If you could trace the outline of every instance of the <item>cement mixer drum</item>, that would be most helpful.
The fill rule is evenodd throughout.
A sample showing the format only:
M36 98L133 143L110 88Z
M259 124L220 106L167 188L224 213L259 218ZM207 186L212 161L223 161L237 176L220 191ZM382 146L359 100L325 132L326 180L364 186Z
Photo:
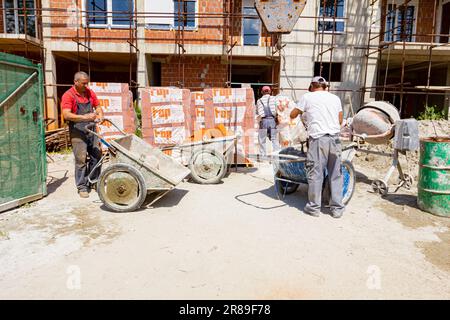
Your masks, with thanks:
M373 101L363 106L357 113L353 119L352 126L352 130L354 134L362 135L363 134L367 135L365 140L369 143L374 144L386 144L394 135L394 127L395 121L400 120L400 117L398 111L395 106L387 102L381 101Z

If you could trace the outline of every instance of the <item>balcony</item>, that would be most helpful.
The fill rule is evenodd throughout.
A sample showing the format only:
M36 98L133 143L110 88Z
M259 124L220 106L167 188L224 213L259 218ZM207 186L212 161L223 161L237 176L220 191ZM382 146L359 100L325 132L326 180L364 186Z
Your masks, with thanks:
M39 11L35 6L35 1L31 0L24 1L18 0L4 0L2 5L0 8L0 50L12 53L21 54L25 52L39 52L42 47L42 25Z

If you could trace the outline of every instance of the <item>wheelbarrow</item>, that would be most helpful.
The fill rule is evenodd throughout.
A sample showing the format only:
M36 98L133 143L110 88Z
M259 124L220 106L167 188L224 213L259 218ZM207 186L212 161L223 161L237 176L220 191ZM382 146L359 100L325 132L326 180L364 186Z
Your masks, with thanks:
M228 170L229 159L233 148L236 144L238 136L234 135L221 138L217 138L201 141L163 147L161 150L165 151L169 150L177 154L177 158L181 164L188 167L190 171L192 180L197 183L202 184L218 184L226 174Z
M100 199L108 209L118 212L130 212L139 209L147 198L148 207L172 190L186 177L190 174L189 170L157 148L151 146L141 139L134 135L127 134L109 120L103 120L112 124L124 136L107 142L104 137L92 130L95 124L89 125L86 131L97 136L107 148L107 152L89 174L88 178L90 183L96 185L96 190ZM108 164L101 167L101 172L97 180L91 180L92 174L104 163Z
M279 199L283 199L286 195L294 193L298 188L300 184L308 184L306 166L306 154L303 150L303 145L301 149L291 147L283 149L276 154L270 156L273 161L274 179L274 185ZM341 167L343 182L343 204L346 205L352 198L355 188L356 177L354 168L351 162L356 147L353 143L343 148L342 161ZM326 205L329 201L331 197L328 175L325 171L322 193L322 200Z

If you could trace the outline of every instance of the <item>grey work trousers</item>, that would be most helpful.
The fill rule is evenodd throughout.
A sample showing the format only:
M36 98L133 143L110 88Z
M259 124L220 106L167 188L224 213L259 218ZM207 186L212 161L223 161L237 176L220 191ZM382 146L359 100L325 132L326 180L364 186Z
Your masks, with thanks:
M88 135L72 135L71 140L75 161L75 181L78 191L89 191L90 187L88 179L88 176L92 170L102 157L102 153L99 144L98 138L90 134ZM97 169L95 173L90 177L94 180L98 178L101 169Z
M259 149L260 155L264 156L267 154L266 149L266 138L268 137L272 143L273 151L277 151L280 149L277 132L276 127L276 123L275 118L263 118L260 122L258 135Z
M309 137L309 145L307 155L306 169L308 184L308 201L304 210L309 213L316 213L320 212L321 206L321 201L324 177L327 171L330 185L331 196L330 203L330 208L332 212L337 213L343 212L344 206L342 202L343 194L343 181L341 167L341 160L342 146L338 135L326 135L315 139Z

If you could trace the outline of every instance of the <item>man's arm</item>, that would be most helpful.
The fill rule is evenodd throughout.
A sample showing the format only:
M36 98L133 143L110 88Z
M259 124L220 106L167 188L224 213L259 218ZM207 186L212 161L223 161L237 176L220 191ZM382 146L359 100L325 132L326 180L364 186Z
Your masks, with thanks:
M291 117L289 118L294 119L298 116L303 114L304 113L300 110L301 109L295 108L291 111L290 116Z
M83 115L78 115L72 112L72 108L75 102L73 97L67 92L63 95L61 103L62 113L63 116L66 121L79 122L87 122L94 121L95 119L95 113L91 113Z
M72 113L70 109L65 108L63 109L62 110L63 116L66 121L79 122L91 122L95 120L96 119L96 115L95 113L91 113L82 115L79 115Z
M256 121L259 122L262 120L262 115L259 114L259 107L261 103L262 103L260 99L258 99L256 105Z
M290 116L291 119L295 119L298 116L303 114L306 107L306 101L305 96L302 96L300 100L297 104L295 108L291 111Z
M343 111L339 112L339 124L342 125L343 121L343 112L341 112Z
M103 110L101 106L97 106L95 112L97 116L96 119L97 120L100 122L102 122L104 119L104 114Z

